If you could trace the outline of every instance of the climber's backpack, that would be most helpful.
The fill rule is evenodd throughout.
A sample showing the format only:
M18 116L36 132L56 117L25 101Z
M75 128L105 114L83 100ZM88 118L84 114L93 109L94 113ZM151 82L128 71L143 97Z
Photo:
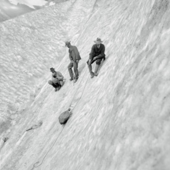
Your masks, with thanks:
M68 110L60 114L59 119L59 123L63 125L64 123L65 125L70 117L71 117L72 113L72 112Z

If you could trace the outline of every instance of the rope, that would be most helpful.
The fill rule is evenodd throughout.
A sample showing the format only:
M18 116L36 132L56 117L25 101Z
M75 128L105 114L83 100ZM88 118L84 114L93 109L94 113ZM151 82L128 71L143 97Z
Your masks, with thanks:
M73 97L69 106L69 109L70 107L72 111L77 105L79 101L78 101L74 107L72 107L72 105L74 101L74 99L78 90L78 88L77 88L74 93ZM84 93L87 82L88 79L87 78L85 84L84 82L84 87L81 93L81 96L78 98L81 99L82 97L82 96ZM82 79L79 83L79 86L81 84L82 80L85 80L83 78ZM84 78L84 74L86 73L86 69L83 75Z
M46 157L55 144L58 140L58 139L60 136L60 135L62 132L64 128L60 131L60 132L58 136L51 147L50 148L46 153L42 160L41 161L37 161L34 165L33 163L33 168L32 166L31 170L34 170L34 168L39 167L41 164L42 166L42 164L44 161Z
M29 170L34 170L34 168L41 166L45 159L48 154L58 140L58 138L59 138L61 134L64 129L64 126L63 128L58 135L58 136L51 147L49 149L46 153L44 157L43 157L41 161L37 161L37 162L33 164L33 167ZM84 87L82 91L78 101L75 106L70 110L73 110L75 108L82 97L83 93L84 93L88 78L87 80L86 78L86 81L84 85ZM73 97L71 101L70 106L70 108L73 103L73 101L77 92L78 88L77 88L74 93ZM82 82L83 78L82 79L79 83L80 84ZM86 72L85 70L84 75Z
M42 160L41 161L37 161L33 166L31 169L32 170L34 170L34 168L41 166L45 159L48 154L58 140L58 138L59 138L61 134L64 129L64 126L63 128L60 132L58 136L51 147L49 149L46 153ZM78 100L78 102L76 102L75 106L70 109L73 110L77 105L82 97L82 96L84 93L87 82L88 79L87 78L85 84L84 82L84 87ZM74 93L73 97L69 106L69 108L72 106L75 96L77 92L78 88L77 88ZM79 84L84 80L82 77L82 79L79 83ZM86 69L83 75L86 74L86 70L88 69Z

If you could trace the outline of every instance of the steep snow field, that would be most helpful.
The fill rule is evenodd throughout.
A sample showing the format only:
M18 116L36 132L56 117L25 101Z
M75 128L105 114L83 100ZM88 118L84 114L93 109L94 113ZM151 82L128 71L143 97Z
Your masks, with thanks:
M0 25L1 46L0 51L0 76L1 96L0 101L2 105L1 118L1 136L10 137L0 151L0 170L7 170L131 170L170 170L170 164L170 91L170 64L169 59L170 47L170 9L168 0L83 0L72 0L67 2L17 18ZM103 64L98 77L91 79L89 75L86 63L93 42L97 37L101 38L106 46L106 60ZM76 85L68 81L67 65L69 61L67 51L63 42L69 38L79 49L82 59L80 63L80 77ZM50 76L49 69L52 65L62 72L67 80L65 84L59 92L55 92L47 83ZM58 115L70 107L73 109L73 114L64 128L58 124ZM25 130L38 123L39 121L43 122L42 126L34 130L26 132Z
M43 6L48 2L44 0L9 0L9 2L15 5L19 4L23 4L29 6L30 8L34 8L34 6Z
M44 8L45 7L51 6L63 2L68 1L66 0L46 0L48 1L42 0L0 0L0 22L2 22L10 19L15 18L21 15L23 15L29 12Z

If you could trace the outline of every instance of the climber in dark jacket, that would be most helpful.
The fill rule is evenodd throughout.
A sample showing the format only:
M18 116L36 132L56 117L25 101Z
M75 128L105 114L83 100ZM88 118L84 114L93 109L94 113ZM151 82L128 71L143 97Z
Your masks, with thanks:
M81 58L78 50L76 46L71 45L70 41L66 41L65 44L69 49L68 53L69 51L70 64L68 65L68 69L70 76L70 81L74 80L76 82L79 76L78 67L79 60L81 60ZM72 69L74 66L74 75Z
M89 60L87 62L89 70L91 77L92 79L93 77L98 75L98 70L102 60L105 60L105 47L102 43L101 39L100 38L96 38L98 39L96 40L94 45L92 47L91 52L89 56ZM96 60L96 65L95 72L92 71L92 65Z

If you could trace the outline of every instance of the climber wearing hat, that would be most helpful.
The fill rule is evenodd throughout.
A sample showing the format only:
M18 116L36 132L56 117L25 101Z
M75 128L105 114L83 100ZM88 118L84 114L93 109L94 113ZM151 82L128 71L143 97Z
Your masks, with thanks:
M70 81L74 80L76 82L79 76L78 67L79 60L81 60L81 58L78 50L76 46L71 45L70 41L66 41L65 44L69 49L68 53L69 51L70 64L68 65L68 69L70 76ZM72 69L72 68L74 68L74 75Z
M54 68L50 68L50 70L52 73L52 80L50 80L47 82L55 88L55 91L57 91L63 86L64 82L64 77L59 71L55 71L55 69Z
M89 70L91 77L92 79L93 77L98 75L98 70L102 60L105 60L105 47L102 43L101 39L99 38L97 38L95 42L94 40L95 44L92 47L91 52L89 56L89 60L87 62ZM96 65L95 72L92 71L92 65L96 60Z

